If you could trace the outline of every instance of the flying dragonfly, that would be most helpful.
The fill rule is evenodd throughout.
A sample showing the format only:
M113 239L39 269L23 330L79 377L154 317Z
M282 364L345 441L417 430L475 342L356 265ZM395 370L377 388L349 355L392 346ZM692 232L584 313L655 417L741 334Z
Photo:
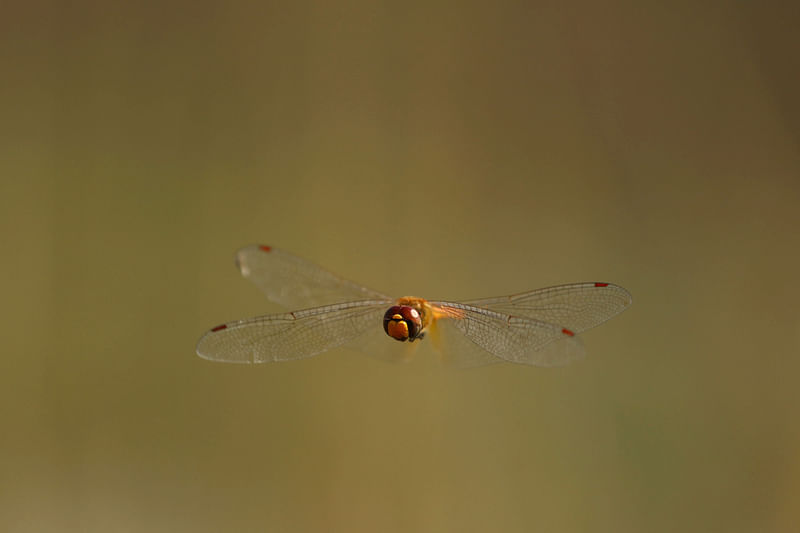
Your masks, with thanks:
M584 282L539 289L514 295L457 302L431 300L415 297L392 298L340 277L311 262L276 247L254 244L236 252L236 263L242 275L257 285L270 300L294 311L233 321L213 327L201 337L196 348L197 354L207 360L237 363L260 363L305 358L339 347L351 347L381 357L394 353L390 346L397 343L412 344L431 338L434 347L447 362L462 366L472 366L502 361L539 366L561 366L583 356L585 352L579 334L604 322L625 310L633 302L630 293L622 287L607 282Z

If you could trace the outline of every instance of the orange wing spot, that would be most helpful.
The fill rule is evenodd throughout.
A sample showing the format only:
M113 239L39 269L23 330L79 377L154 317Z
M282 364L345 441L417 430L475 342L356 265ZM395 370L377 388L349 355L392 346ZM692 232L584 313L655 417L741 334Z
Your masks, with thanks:
M409 336L409 332L407 323L403 319L398 321L392 321L387 324L387 330L389 335L394 338L398 340L406 340Z
M217 332L221 330L223 330L227 328L227 325L223 324L222 324L211 329L211 332Z
M445 306L439 306L433 307L434 315L435 319L444 318L462 319L467 315L464 311L456 308Z
M594 286L597 287L607 287L608 285L608 283L595 283Z
M262 245L258 247L265 252L271 252L271 247L266 245Z
M569 329L563 328L562 331L562 333L566 335L571 337L575 335L575 333Z

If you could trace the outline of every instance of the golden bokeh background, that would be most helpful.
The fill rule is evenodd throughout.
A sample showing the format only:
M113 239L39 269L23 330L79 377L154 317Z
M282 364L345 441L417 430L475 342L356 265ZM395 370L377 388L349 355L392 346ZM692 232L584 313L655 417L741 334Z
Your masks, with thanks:
M800 86L796 43L797 9L793 4L701 3L351 2L56 2L7 4L0 22L2 299L0 531L364 531L650 531L792 531L800 520L800 283L800 206ZM292 363L252 366L213 364L194 355L194 344L206 329L221 322L280 310L239 276L231 260L237 247L260 242L285 248L388 294L457 299L501 295L559 283L602 280L624 285L635 297L626 313L585 336L590 357L563 370L501 365L462 372L443 370L424 348L409 365L393 365L343 350Z

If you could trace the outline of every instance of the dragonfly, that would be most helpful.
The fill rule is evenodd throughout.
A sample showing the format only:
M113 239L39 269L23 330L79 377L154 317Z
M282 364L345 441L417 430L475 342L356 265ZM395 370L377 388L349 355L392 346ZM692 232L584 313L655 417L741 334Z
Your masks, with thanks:
M417 345L428 337L444 360L457 366L472 366L500 362L542 366L560 366L586 355L579 334L604 322L625 310L632 302L631 294L620 286L605 282L588 282L560 285L512 295L459 302L431 300L415 297L393 298L345 279L309 261L276 247L252 244L236 252L235 262L242 275L262 290L270 301L295 310L287 313L271 314L224 323L210 329L197 342L196 353L207 360L235 363L261 363L294 360L309 357L340 347L351 347L375 356L399 360L410 360L408 353L399 358L391 347Z

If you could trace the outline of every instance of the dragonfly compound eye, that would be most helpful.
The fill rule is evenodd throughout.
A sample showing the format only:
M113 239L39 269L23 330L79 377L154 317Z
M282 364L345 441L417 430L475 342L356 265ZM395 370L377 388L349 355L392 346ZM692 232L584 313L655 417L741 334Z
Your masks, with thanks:
M393 306L386 311L383 322L385 332L391 337L399 341L414 340L419 334L422 327L422 322L420 314L417 310L409 306Z

